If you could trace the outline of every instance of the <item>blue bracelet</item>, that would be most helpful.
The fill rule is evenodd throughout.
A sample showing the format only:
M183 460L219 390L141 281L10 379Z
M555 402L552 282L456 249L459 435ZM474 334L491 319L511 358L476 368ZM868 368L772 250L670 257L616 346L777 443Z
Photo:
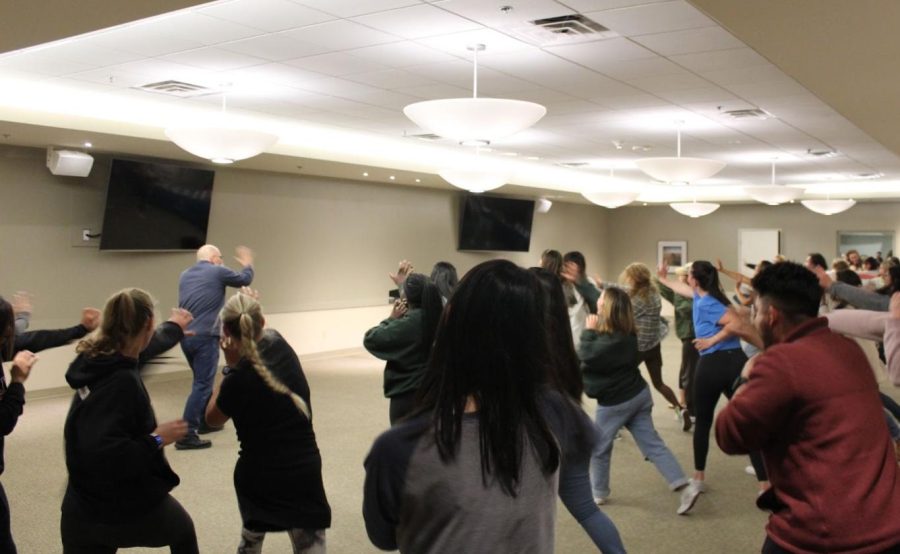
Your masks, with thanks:
M155 442L158 449L162 449L163 447L163 440L159 435L155 433L151 433L150 435L151 437L154 441Z

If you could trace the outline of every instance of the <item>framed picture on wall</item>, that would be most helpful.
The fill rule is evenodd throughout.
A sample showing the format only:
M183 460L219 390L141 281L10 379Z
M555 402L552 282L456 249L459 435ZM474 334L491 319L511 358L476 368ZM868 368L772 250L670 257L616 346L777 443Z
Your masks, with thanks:
M658 253L657 264L661 266L664 262L668 267L670 273L674 272L677 268L683 266L687 261L687 241L658 241Z

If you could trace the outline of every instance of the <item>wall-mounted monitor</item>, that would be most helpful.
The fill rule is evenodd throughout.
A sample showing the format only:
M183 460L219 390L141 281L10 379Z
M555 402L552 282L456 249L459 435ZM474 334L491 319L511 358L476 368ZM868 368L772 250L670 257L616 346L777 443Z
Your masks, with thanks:
M534 211L534 201L477 195L465 195L462 200L458 250L516 251L525 253L529 250Z
M100 250L120 250L135 251L146 250L163 251L194 250L206 243L206 239L214 177L214 171L169 163L114 159L111 166L100 246Z

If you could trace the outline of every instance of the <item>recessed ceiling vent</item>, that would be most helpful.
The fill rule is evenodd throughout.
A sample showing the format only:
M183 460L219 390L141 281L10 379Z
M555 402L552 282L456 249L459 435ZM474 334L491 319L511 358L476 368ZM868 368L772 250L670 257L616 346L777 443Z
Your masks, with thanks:
M534 20L517 26L506 27L505 30L532 44L540 46L548 46L581 43L607 39L618 36L618 34L595 21L581 14L570 14Z
M839 154L836 150L830 149L815 149L811 148L807 150L807 154L814 157L821 158L833 158L838 156Z
M735 119L749 120L763 120L775 118L771 113L759 108L751 108L749 109L739 109L724 111L723 113Z
M588 166L590 164L587 162L561 162L556 164L561 167L568 168L580 168Z
M133 87L139 90L169 95L184 98L201 96L209 94L214 94L220 91L203 86L176 80L166 80Z
M427 141L435 141L444 139L440 136L432 133L423 133L421 134L404 134L404 138L412 138Z

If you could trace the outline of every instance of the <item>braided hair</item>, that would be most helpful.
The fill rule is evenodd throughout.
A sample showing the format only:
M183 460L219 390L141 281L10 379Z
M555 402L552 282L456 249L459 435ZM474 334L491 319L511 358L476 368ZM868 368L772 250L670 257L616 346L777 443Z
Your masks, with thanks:
M269 389L276 393L290 397L299 412L311 420L311 413L308 405L305 400L279 380L263 363L259 354L256 343L262 332L263 318L261 307L258 301L249 295L240 292L235 294L227 301L220 314L223 326L231 337L240 341L240 350L241 358L248 361Z

